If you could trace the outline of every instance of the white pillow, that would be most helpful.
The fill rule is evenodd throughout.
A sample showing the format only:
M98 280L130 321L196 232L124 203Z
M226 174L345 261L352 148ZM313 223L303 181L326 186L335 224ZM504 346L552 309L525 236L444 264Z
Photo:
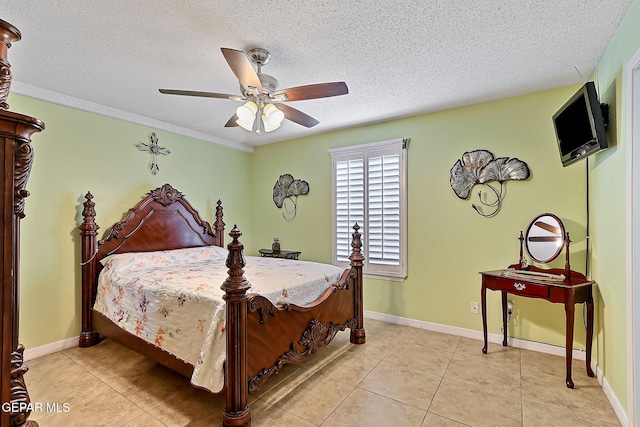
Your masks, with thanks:
M223 248L215 246L204 246L198 247L171 250L148 252L134 252L110 255L104 258L100 261L105 267L109 264L109 268L124 269L131 271L136 271L156 268L160 268L201 262L206 261L224 261L227 256L227 250Z

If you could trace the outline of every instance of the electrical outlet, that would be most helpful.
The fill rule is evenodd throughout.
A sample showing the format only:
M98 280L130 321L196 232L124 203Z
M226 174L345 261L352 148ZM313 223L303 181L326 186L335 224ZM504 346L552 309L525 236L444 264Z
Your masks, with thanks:
M514 314L514 308L515 304L513 301L509 300L507 303L507 322L508 324L511 320Z
M474 314L478 314L479 312L479 307L478 302L471 302L471 313Z

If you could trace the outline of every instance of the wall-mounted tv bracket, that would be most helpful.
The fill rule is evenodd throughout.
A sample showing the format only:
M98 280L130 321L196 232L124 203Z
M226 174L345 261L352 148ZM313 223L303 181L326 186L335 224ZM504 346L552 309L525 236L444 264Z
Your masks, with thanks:
M605 127L608 127L609 123L609 104L604 103L600 103L600 107L602 115L603 121Z

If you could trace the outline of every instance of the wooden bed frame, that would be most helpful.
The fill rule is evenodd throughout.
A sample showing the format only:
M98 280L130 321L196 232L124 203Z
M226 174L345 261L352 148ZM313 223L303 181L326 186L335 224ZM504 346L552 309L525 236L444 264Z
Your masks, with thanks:
M344 271L339 281L328 288L316 301L304 306L286 304L276 306L262 296L247 294L250 284L244 277L243 245L237 240L242 234L235 225L229 234L233 240L227 246L229 252L227 260L228 278L221 285L226 303L226 346L225 383L226 405L223 415L223 427L251 426L251 415L247 400L247 393L256 391L273 374L277 374L284 364L299 362L331 342L338 332L351 328L350 341L355 344L363 344L366 340L363 315L362 270L363 258L358 224L354 228L350 268ZM123 220L114 224L104 240L97 240L99 226L95 222L96 214L90 191L85 197L82 223L80 227L82 239L82 330L79 340L79 347L88 347L98 344L101 335L120 343L188 377L193 373L193 366L165 351L127 332L93 309L97 291L98 275L102 267L100 259L115 253L158 251L209 245L223 246L224 222L221 201L217 202L214 227L202 219L181 193L168 184L161 187L149 192L145 198L130 209Z

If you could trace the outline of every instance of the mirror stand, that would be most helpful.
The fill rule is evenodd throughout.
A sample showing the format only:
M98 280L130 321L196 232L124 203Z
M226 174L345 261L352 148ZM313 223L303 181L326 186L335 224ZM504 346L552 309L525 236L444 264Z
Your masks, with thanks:
M519 256L519 260L518 264L514 264L508 267L518 270L527 270L531 268L524 255L525 238L522 230L520 233L518 240L520 241ZM564 233L563 245L565 249L565 264L564 269L565 271L565 275L568 279L571 275L570 260L570 241L571 243L569 232ZM533 267L534 268L543 271L544 269Z

